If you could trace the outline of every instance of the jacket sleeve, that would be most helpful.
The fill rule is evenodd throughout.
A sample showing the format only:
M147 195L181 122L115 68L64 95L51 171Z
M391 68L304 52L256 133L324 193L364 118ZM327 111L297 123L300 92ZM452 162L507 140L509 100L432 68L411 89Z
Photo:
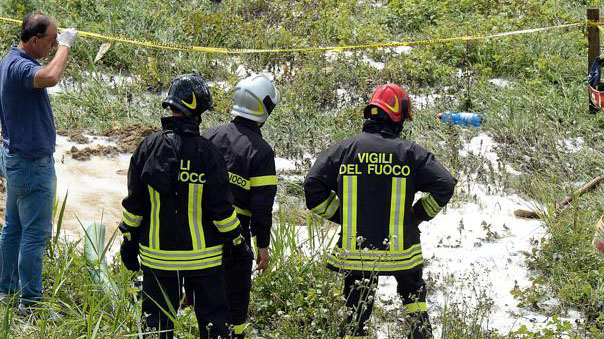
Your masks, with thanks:
M143 220L144 216L148 215L148 191L146 185L141 179L142 168L145 162L145 148L148 141L145 139L136 149L131 158L128 173L128 195L123 199L122 204L123 209L120 229L124 234L131 233L134 239L137 239L138 230Z
M331 148L321 152L319 156L311 168L304 182L304 187L306 203L307 207L313 212L324 218L337 223L341 223L339 210L340 208L340 202L337 193L337 183L339 162L334 161L335 148Z
M223 158L216 147L208 141L206 149L201 151L204 159L205 169L204 167L206 181L204 185L203 204L203 209L208 215L224 238L229 240L235 238L241 234L240 222L233 206L234 199L230 189L226 165Z
M427 193L413 205L413 212L418 219L425 221L432 219L439 213L452 197L457 180L437 161L433 154L415 144L411 149L411 156L414 166L414 182L417 190Z
M271 149L254 158L250 168L250 199L249 208L252 214L250 224L252 234L256 236L257 246L260 248L265 248L269 246L270 240L272 221L272 210L277 190L277 179L275 165L275 158L274 151Z

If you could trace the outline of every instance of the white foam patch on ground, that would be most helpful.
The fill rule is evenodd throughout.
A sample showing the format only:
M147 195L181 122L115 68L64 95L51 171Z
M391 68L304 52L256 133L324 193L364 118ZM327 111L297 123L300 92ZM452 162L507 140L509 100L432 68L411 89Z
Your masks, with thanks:
M412 95L411 93L410 98L414 109L424 109L434 104L434 103L440 96L436 94L432 93L434 94L422 95Z
M583 137L577 137L575 138L558 140L558 145L562 147L570 152L578 152L584 149L585 141Z
M75 160L66 152L74 146L81 149L87 146L102 145L113 145L114 143L106 138L89 136L91 143L84 145L73 143L66 137L58 135L55 156L55 165L57 177L57 197L61 203L68 191L68 195L63 222L63 229L68 234L79 236L84 235L80 220L85 228L93 222L101 223L101 219L106 228L106 239L108 240L120 221L122 212L121 201L127 194L127 181L126 174L129 166L130 154L123 154L113 157L104 157L92 156L90 160L82 161Z
M296 69L292 66L292 62L287 61L283 64L274 66L269 69L264 69L260 71L247 68L240 64L237 67L234 73L239 79L242 79L255 74L261 74L265 75L268 79L272 81L279 80L287 76L294 76L296 73Z
M284 158L277 157L275 160L276 171L278 172L287 171L291 171L296 170L296 164L294 160L292 160Z
M385 65L385 63L381 62L374 61L374 60L370 58L365 55L364 54L362 60L370 66L379 70L380 70L384 69Z
M330 50L325 52L326 59L329 61L335 61L341 55L347 58L354 58L354 52L348 51L344 51ZM376 61L370 58L365 54L361 54L361 60L368 65L379 70L384 69L386 63ZM400 50L396 50L401 52L399 54L403 53L408 54Z
M489 134L485 133L482 133L473 138L459 152L460 157L466 157L471 154L476 156L480 156L490 162L493 169L499 169L502 164L495 150L497 144ZM518 175L521 173L514 169L508 164L504 164L503 167L508 174Z
M510 86L510 81L505 79L499 78L493 78L495 79L490 79L489 82L499 87L506 88Z
M83 77L86 81L77 85L73 78L64 78L55 86L47 88L48 95L53 95L60 94L68 90L74 91L80 86L88 86L95 81L114 87L122 86L132 84L136 81L136 78L132 76L107 74L98 72L84 72Z
M230 91L233 87L229 82L225 81L217 81L215 82L211 81L207 84L212 88L217 88L222 90L226 92Z

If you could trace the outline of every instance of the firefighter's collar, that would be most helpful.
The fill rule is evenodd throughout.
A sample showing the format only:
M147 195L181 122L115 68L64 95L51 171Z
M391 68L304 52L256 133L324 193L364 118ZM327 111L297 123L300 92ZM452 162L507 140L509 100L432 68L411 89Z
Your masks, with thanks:
M199 124L196 120L185 116L181 117L175 117L172 116L168 117L162 117L161 120L163 130L171 130L177 133L200 135Z
M363 132L376 134L378 133L385 137L396 138L400 137L400 133L402 129L397 125L379 121L370 120L366 120L363 125Z
M255 132L261 135L261 131L259 126L258 126L257 122L247 119L240 117L235 117L232 121L234 124L246 127Z

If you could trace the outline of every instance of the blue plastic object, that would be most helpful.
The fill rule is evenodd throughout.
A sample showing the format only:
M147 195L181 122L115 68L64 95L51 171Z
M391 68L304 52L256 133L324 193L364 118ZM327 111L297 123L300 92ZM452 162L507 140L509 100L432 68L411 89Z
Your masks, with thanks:
M470 126L480 127L484 119L483 115L477 113L461 112L446 111L437 115L442 122L454 124L462 126Z

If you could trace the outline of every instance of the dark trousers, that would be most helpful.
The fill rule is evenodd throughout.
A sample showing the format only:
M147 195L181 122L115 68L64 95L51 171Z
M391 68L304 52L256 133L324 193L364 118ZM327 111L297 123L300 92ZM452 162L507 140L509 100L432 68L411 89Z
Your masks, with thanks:
M173 339L174 324L170 317L175 318L182 298L182 287L184 282L185 292L194 308L200 331L200 338L227 338L228 332L226 323L227 311L227 302L223 274L219 273L205 276L184 277L176 272L172 275L155 275L153 270L143 267L143 291L142 312L148 332L158 332L160 338Z
M227 318L227 322L234 326L233 339L241 339L245 337L245 333L239 333L245 323L246 323L250 299L252 264L251 260L242 261L234 259L229 253L225 253L223 260L224 264L226 288L229 310Z
M352 273L345 277L344 288L344 295L346 298L346 306L351 311L346 321L346 332L353 336L366 336L367 332L364 329L367 322L371 315L374 302L375 294L378 284L378 276L374 274L364 276L357 273ZM408 322L410 325L410 332L407 338L414 339L422 339L431 337L431 327L427 311L425 310L426 292L425 283L422 277L422 270L415 270L417 271L398 273L393 275L397 281L397 293L402 299L403 306L407 311Z

